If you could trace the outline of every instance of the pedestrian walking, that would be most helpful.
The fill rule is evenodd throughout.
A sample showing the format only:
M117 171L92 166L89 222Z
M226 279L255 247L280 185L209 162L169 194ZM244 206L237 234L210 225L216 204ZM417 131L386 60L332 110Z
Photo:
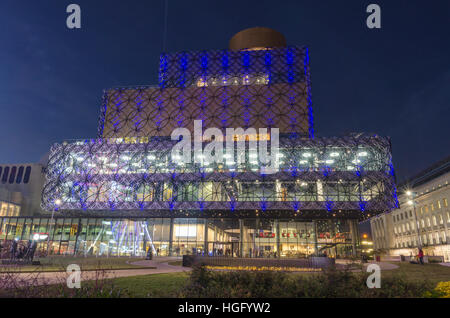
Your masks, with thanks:
M420 247L419 249L419 252L417 256L418 256L419 261L421 265L424 265L424 260L423 262L424 255L423 251Z

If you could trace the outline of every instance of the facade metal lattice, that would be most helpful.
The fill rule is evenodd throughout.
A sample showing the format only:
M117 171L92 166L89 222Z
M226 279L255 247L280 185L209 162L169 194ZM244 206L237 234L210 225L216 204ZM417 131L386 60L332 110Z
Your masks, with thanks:
M157 137L148 142L140 143L138 138L131 143L124 143L122 139L97 139L53 145L51 151L47 174L48 181L43 192L43 207L50 211L54 209L73 210L106 211L110 214L125 211L130 216L167 216L180 217L193 216L274 217L327 218L332 216L347 217L359 217L391 210L397 205L395 182L392 164L389 139L378 136L364 136L309 139L284 135L280 141L281 156L277 173L262 175L259 170L260 162L247 156L245 163L230 165L213 163L209 164L181 164L170 156L174 141Z
M290 47L240 51L216 50L162 54L160 58L159 85L105 90L97 138L53 145L47 169L47 181L42 196L42 207L48 211L61 210L67 215L79 215L88 210L90 215L137 217L251 217L319 219L328 218L362 218L390 210L398 206L389 138L373 135L321 138L314 137L308 48L292 46ZM182 164L170 156L174 142L169 137L174 129L181 127L193 130L194 120L202 120L204 128L280 128L280 157L277 173L264 175L259 172L260 162L247 156L243 164L230 163Z

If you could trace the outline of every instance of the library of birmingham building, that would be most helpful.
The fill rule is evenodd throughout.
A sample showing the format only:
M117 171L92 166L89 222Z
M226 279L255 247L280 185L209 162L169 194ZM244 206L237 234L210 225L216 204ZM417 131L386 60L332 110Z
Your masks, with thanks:
M355 254L358 248L358 221L397 207L396 187L389 138L374 135L356 134L343 137L314 137L308 48L286 45L284 37L276 31L265 28L252 28L237 33L231 40L229 49L161 54L158 85L107 89L104 93L97 138L56 144L51 148L42 197L42 208L47 211L45 217L23 218L17 226L15 235L25 239L37 233L46 247L49 234L51 253L90 255L143 255L150 249L159 255L197 254L242 257L302 257L325 252L330 256L342 257ZM278 152L274 173L262 173L260 152L245 151L245 160L238 160L235 152L223 154L223 162L208 162L201 157L187 164L171 153L179 139L170 138L175 128L185 128L193 133L195 122L201 121L203 129L216 128L225 135L227 128L242 128L247 134L231 136L232 144L264 140L271 145L271 129L279 128ZM214 138L205 136L199 141L204 150Z

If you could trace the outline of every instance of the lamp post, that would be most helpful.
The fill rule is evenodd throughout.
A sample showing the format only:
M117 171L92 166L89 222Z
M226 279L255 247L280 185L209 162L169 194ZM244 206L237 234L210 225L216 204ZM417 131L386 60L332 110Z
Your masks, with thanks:
M49 256L49 245L50 241L51 225L54 220L54 213L57 209L57 207L61 204L61 200L59 199L58 199L54 201L56 207L52 209L52 211L50 223L48 231L47 244L47 256Z
M419 223L416 210L416 206L417 202L415 201L416 193L417 192L407 191L406 193L408 197L411 199L407 202L411 205L413 205L414 214L416 223L416 228L418 240L418 248L422 248L421 235L420 237Z

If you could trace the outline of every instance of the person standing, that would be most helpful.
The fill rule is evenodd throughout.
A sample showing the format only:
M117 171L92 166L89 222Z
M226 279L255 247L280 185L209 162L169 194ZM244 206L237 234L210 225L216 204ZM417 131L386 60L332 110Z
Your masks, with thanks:
M423 262L424 255L423 251L420 247L419 250L418 257L421 265L424 265L424 260Z
M30 261L33 261L35 252L37 248L37 242L35 241L33 241L31 247L31 253L29 257Z
M11 249L10 247L11 258L13 261L16 257L17 249L18 244L16 240L14 239L12 242Z

